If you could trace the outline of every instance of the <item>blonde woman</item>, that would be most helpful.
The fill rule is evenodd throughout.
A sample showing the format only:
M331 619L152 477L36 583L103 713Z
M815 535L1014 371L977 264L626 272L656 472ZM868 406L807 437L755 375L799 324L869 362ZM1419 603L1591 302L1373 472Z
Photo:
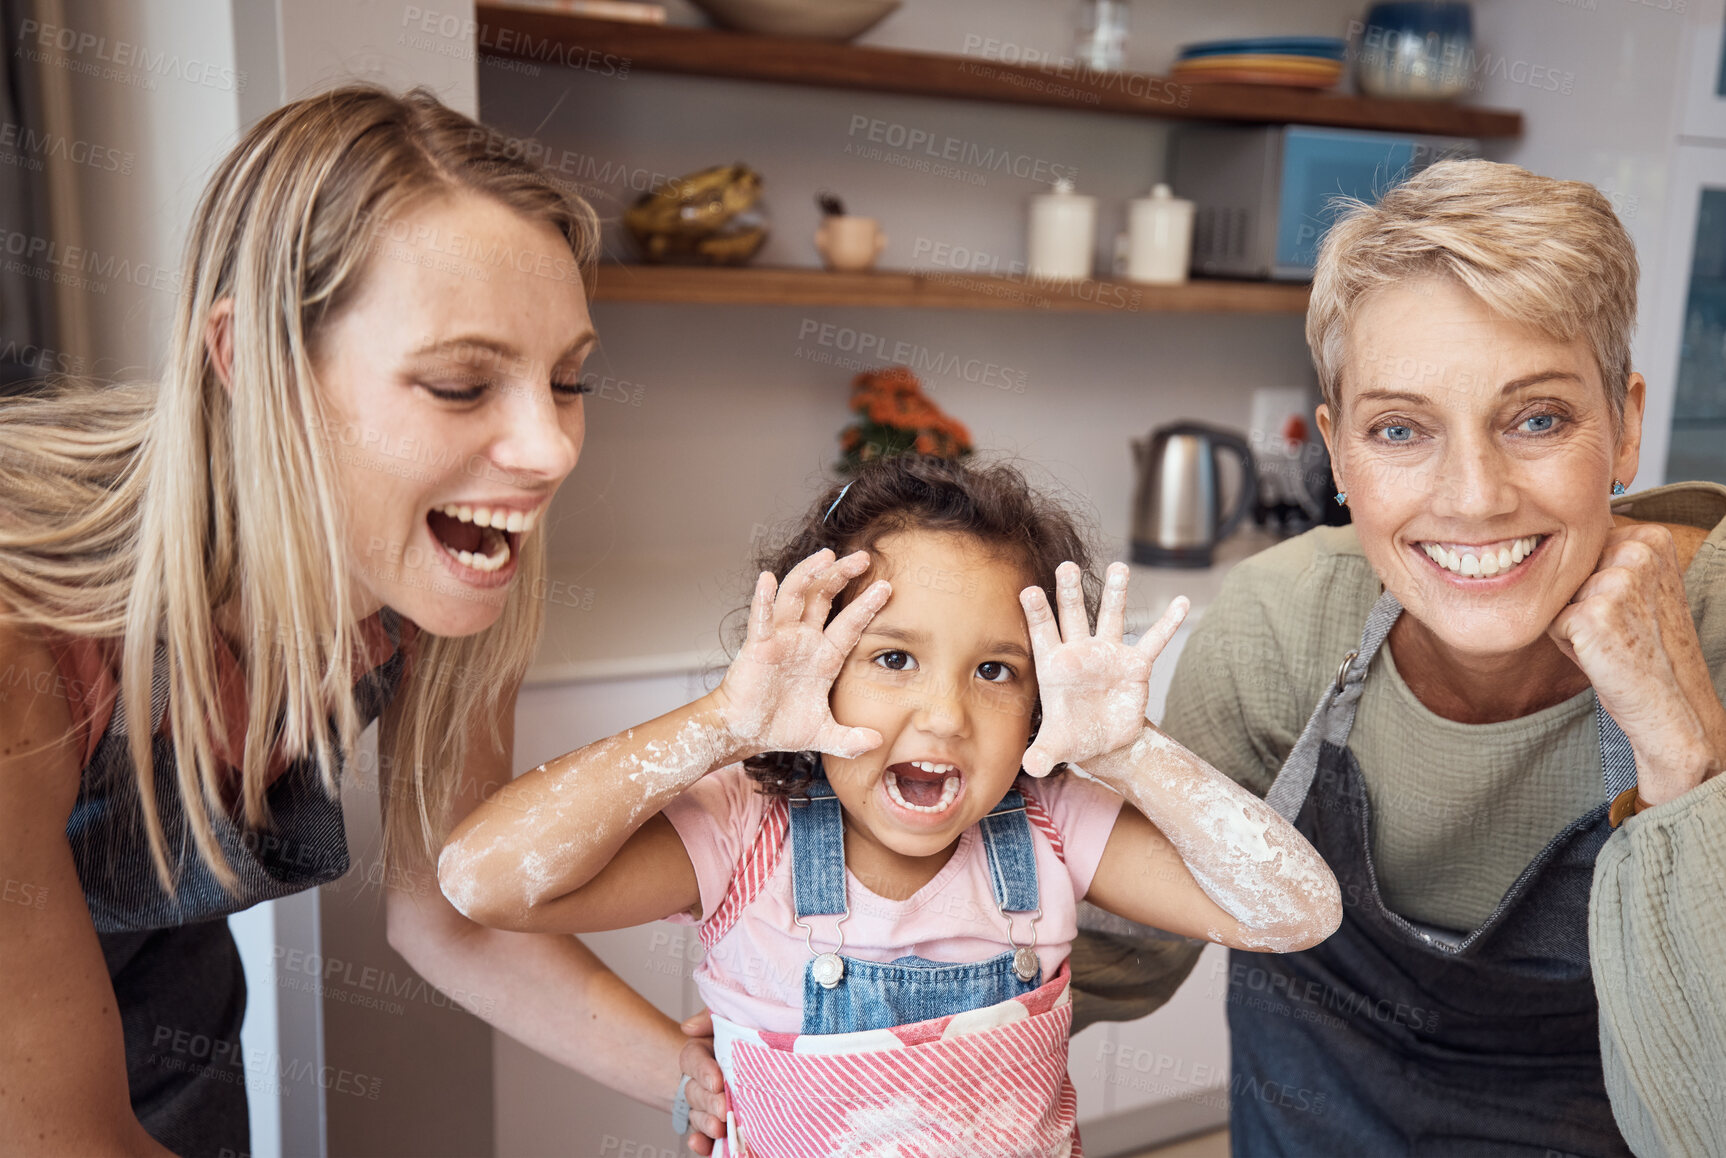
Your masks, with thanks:
M546 504L575 463L584 437L582 364L594 342L583 283L597 248L593 215L508 154L487 130L425 96L349 87L287 106L258 122L219 167L193 218L168 366L160 384L104 388L66 384L0 409L0 883L0 1152L214 1154L248 1149L244 1080L235 1061L245 987L225 915L339 877L348 866L336 780L363 727L379 717L391 941L433 984L484 995L500 1029L620 1089L671 1093L681 1034L570 938L499 933L467 923L440 896L428 857L454 819L509 779L513 701L540 631ZM191 1066L173 1066L153 1046L203 1035L217 1044Z

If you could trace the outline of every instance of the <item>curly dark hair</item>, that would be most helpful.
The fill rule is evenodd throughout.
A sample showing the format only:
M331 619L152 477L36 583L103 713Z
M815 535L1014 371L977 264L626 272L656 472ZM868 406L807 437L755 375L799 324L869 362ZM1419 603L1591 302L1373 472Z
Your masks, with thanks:
M1004 462L977 464L905 452L863 464L848 484L831 484L779 545L761 552L756 561L756 572L769 571L781 582L796 564L825 547L841 557L860 549L874 552L881 539L908 530L960 533L1023 563L1026 573L1054 605L1057 566L1070 559L1081 568L1086 610L1094 621L1101 590L1092 565L1093 553L1077 519L1060 502L1034 491L1018 469ZM800 796L821 765L818 752L768 752L744 760L745 770L765 795ZM828 622L873 579L868 573L848 585L834 601ZM1033 711L1033 734L1040 721L1040 706Z

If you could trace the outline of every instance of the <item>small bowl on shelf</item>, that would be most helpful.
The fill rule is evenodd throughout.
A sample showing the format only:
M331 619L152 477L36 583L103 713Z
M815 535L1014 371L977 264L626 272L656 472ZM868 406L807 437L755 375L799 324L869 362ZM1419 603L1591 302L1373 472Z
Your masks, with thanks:
M1372 97L1435 100L1451 100L1468 92L1474 81L1475 60L1471 4L1463 0L1402 0L1376 4L1367 11L1356 58L1356 81L1362 92Z
M902 0L690 0L693 4L717 24L736 31L767 35L833 41L848 41L863 34L899 7Z

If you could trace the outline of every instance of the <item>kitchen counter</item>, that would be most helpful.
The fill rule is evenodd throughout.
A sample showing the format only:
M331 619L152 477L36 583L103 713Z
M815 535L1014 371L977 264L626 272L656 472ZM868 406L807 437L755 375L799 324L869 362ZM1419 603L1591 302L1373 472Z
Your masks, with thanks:
M525 680L530 685L624 679L721 668L729 661L720 634L742 624L742 609L752 579L734 556L607 560L579 572L555 572L545 585L546 625L539 652ZM1216 562L1206 570L1132 566L1126 629L1134 634L1149 626L1175 596L1183 594L1192 599L1194 620L1216 596L1224 575L1236 563L1281 539L1248 526L1218 546Z

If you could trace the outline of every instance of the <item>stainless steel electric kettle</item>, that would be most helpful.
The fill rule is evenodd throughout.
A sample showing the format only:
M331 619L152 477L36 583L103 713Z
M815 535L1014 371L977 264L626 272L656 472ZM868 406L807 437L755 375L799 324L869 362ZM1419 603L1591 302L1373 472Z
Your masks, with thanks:
M1256 493L1257 474L1250 447L1241 435L1198 423L1184 422L1156 429L1147 439L1131 443L1139 475L1132 512L1131 557L1134 563L1180 567L1205 567L1211 564L1214 545L1234 531L1251 506ZM1219 452L1233 451L1240 456L1241 481L1230 510L1224 514L1221 503Z

